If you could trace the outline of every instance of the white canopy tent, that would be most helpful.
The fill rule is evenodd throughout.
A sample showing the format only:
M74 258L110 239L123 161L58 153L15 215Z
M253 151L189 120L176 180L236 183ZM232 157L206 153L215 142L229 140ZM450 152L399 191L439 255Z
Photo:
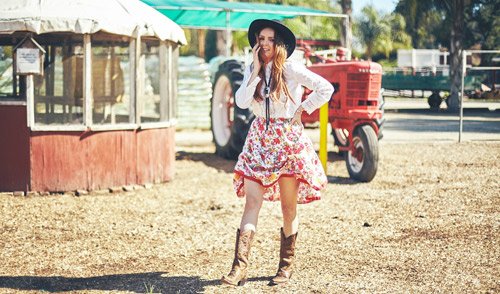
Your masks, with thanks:
M176 97L175 82L177 71L176 64L180 45L188 44L183 29L177 24L153 8L138 0L1 0L0 5L0 56L4 56L5 61L0 60L0 81L3 86L0 98L0 104L8 100L25 100L28 112L28 127L38 130L114 129L138 128L141 120L159 125L168 125L175 120L174 105ZM12 61L19 45L28 39L38 44L47 52L40 58L43 69L35 81L32 75L16 75L17 65Z
M181 27L159 12L138 0L0 0L0 138L9 138L0 145L0 190L49 191L91 190L124 185L163 182L173 177L177 89L177 65L180 46L187 43Z
M181 44L187 44L182 28L159 12L138 0L87 0L83 1L67 0L2 0L0 4L0 34L6 34L18 31L27 31L39 34L58 32L72 32L78 34L92 34L100 31L132 37L141 36L153 36L163 40L169 40Z

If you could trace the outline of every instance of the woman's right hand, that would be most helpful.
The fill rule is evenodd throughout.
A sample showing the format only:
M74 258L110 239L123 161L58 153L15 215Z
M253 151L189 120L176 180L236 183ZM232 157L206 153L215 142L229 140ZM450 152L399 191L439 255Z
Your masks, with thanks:
M261 65L260 63L259 56L259 52L261 48L258 42L256 42L256 43L252 49L253 57L253 65L254 71L258 73L260 70Z

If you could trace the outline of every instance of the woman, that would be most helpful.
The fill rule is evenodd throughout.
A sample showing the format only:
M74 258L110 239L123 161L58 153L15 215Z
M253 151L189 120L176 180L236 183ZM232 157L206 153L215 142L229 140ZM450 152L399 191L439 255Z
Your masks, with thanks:
M304 66L286 60L294 52L296 41L295 36L287 27L276 21L263 19L252 21L248 31L248 37L253 53L253 63L246 68L243 81L236 94L236 105L243 109L251 107L256 117L251 126L242 152L235 167L233 183L236 193L240 198L246 196L246 202L240 226L237 231L235 256L230 273L222 278L223 283L233 285L243 285L246 281L249 251L256 229L259 212L264 200L281 202L283 225L281 229L281 239L280 260L277 273L270 283L278 284L287 282L292 274L298 228L297 203L307 203L320 199L320 190L325 187L327 180L321 165L310 140L303 132L301 117L303 111L312 112L330 99L334 89L330 83ZM304 86L313 91L306 100L301 101Z

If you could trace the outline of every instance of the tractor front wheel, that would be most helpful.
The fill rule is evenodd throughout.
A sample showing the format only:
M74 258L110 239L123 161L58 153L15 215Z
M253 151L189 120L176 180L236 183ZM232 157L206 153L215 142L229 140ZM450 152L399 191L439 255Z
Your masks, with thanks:
M353 135L351 149L345 153L345 159L348 172L351 178L363 182L370 182L376 174L378 166L378 140L377 135L374 130L370 125L362 125L364 126L357 127Z

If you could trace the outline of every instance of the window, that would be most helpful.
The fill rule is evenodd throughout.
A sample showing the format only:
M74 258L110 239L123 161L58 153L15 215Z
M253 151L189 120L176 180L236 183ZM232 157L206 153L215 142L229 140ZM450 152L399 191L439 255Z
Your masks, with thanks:
M13 46L0 46L0 99L5 98L13 98L17 96L14 92L19 93L18 88L14 90L14 78L12 74L13 70L13 53L12 55Z
M92 38L92 75L93 105L93 124L109 124L130 123L134 121L130 110L131 97L130 93L131 85L130 42L128 38L121 40L109 41L110 37L106 38L95 34Z
M43 46L46 52L44 56L44 76L34 75L34 99L35 123L44 125L63 124L83 124L83 35L53 35L42 37L35 38L37 42Z
M160 79L161 71L160 58L160 42L156 40L142 40L141 45L141 54L139 66L139 77L143 77L140 80L141 85L138 87L137 104L141 122L155 122L164 121L167 119L166 115L161 115L169 110L164 102L167 101L167 93L160 95ZM161 81L166 83L168 80L166 75Z
M26 100L26 93L24 92L26 79L24 76L18 76L13 74L14 70L14 51L14 46L9 44L10 45L4 45L4 43L9 43L13 42L9 39L5 40L1 40L0 49L0 101L5 100Z
M29 121L34 120L34 126L41 130L61 129L60 126L70 126L70 129L79 130L88 127L98 129L123 129L135 128L143 124L150 124L146 127L159 127L170 125L168 121L176 117L177 62L179 51L177 44L151 37L140 38L138 43L130 37L98 32L90 36L68 33L52 33L32 36L45 51L42 58L43 64L43 75L33 75L34 104L28 107ZM25 75L14 75L15 57L14 47L26 36L26 32L16 32L9 35L0 35L0 102L10 100L26 101L27 80ZM87 53L91 67L87 73L92 76L87 89L84 84L86 59ZM84 99L86 91L91 91L90 102ZM90 48L89 53L84 48Z

